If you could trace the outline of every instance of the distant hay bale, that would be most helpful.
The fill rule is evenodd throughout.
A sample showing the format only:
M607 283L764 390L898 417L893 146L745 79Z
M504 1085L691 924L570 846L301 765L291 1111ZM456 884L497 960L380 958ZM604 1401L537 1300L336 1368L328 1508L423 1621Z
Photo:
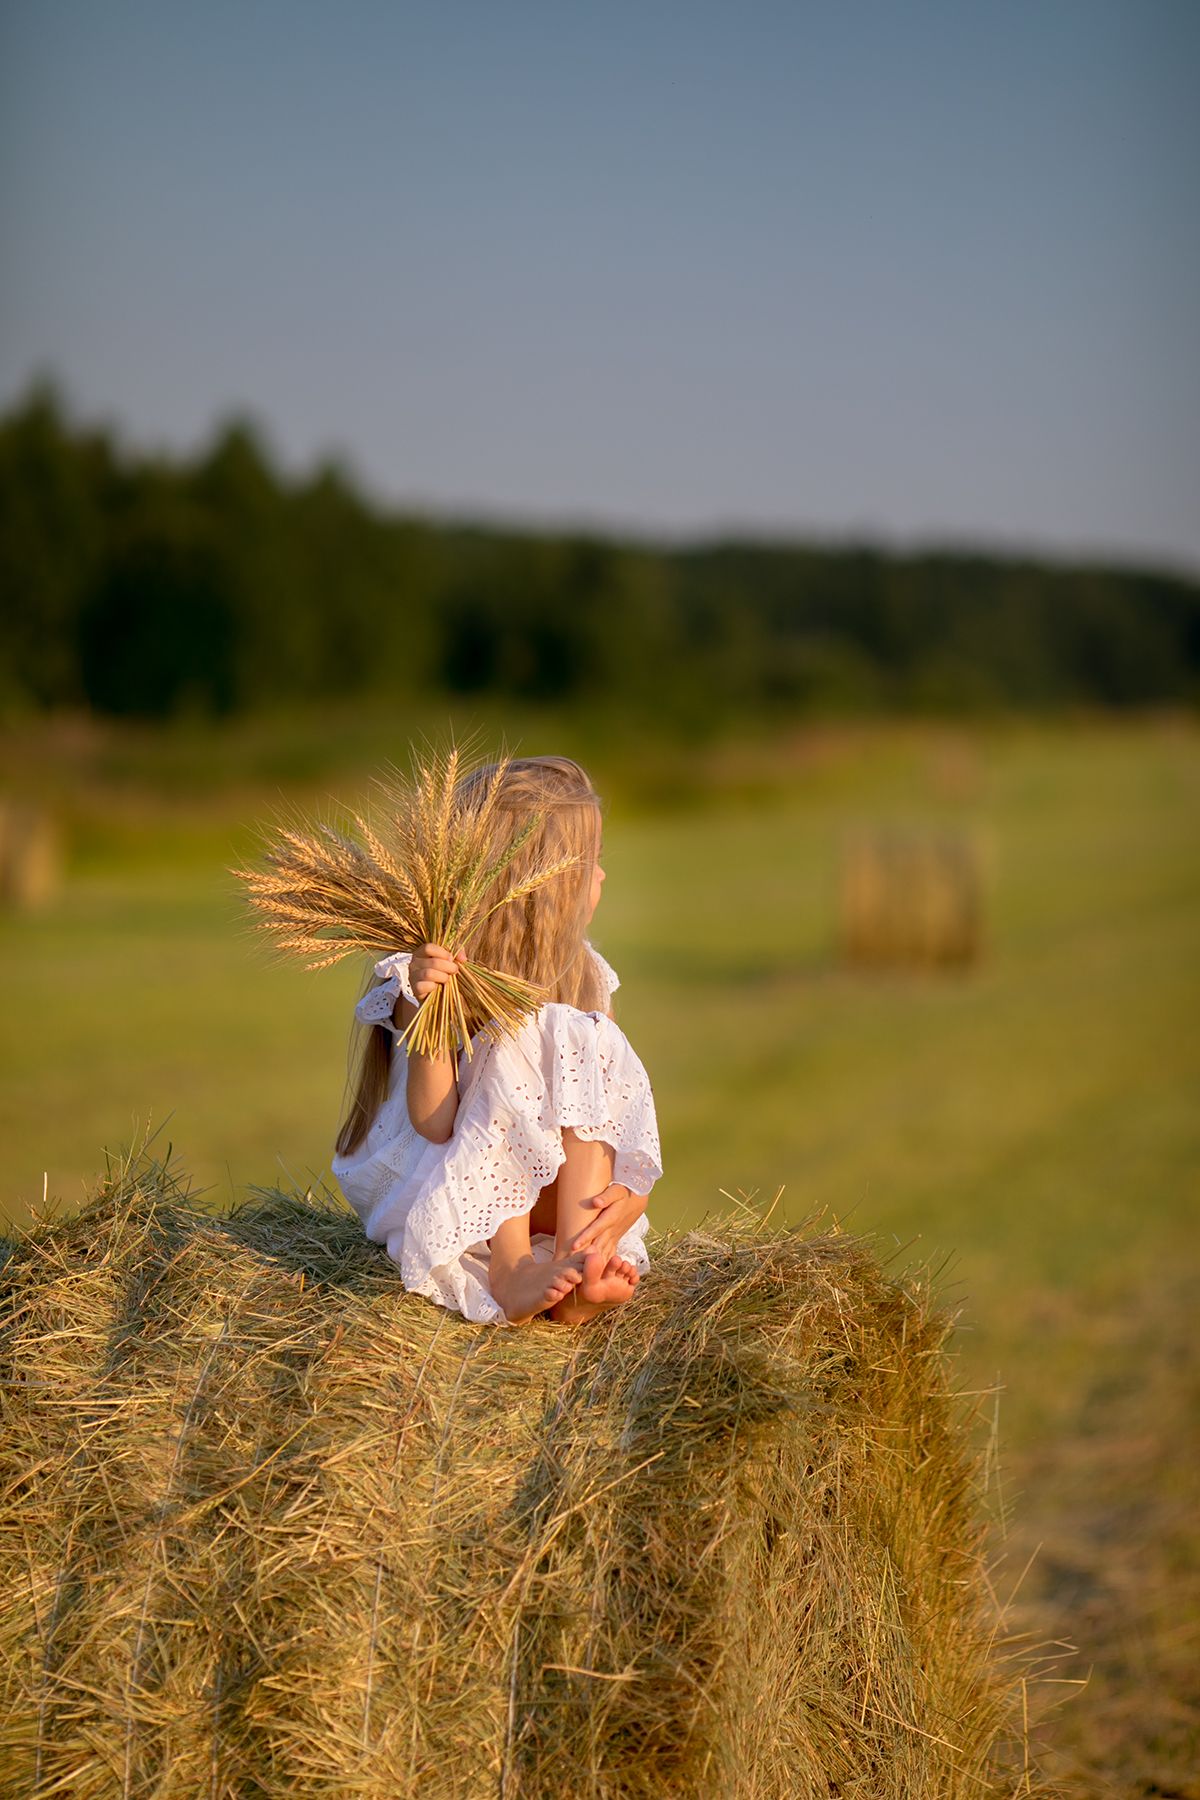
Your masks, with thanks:
M61 847L59 830L51 813L42 805L0 794L0 909L33 910L46 904L58 891L61 880Z
M842 847L839 904L840 947L843 959L853 965L963 966L977 960L982 947L982 881L978 852L970 837L952 831L893 827L860 828L847 834Z
M4 1407L0 1528L0 1787L6 1796L364 1796L387 1800L591 1800L618 1796L888 1800L1013 1793L992 1771L1016 1726L1013 1652L1001 1656L976 1507L976 1461L944 1365L950 1316L933 1305L925 1278L889 1279L866 1243L841 1232L769 1231L749 1217L665 1240L633 1303L582 1326L476 1327L403 1290L394 1267L334 1198L260 1190L227 1217L205 1214L170 1171L144 1157L114 1171L81 1214L36 1225L10 1245L0 1295Z

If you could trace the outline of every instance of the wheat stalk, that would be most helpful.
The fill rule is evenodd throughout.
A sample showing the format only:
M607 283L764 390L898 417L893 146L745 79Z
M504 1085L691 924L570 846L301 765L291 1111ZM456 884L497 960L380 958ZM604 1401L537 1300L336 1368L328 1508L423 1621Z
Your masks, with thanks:
M457 804L456 789L465 772L462 749L455 746L416 758L411 776L394 769L375 783L381 791L383 816L379 823L350 811L355 837L321 820L286 819L267 829L264 867L230 869L243 884L257 923L286 957L301 956L309 969L325 968L358 951L380 956L437 942L453 954L466 947L490 915L579 864L579 854L561 858L512 883L499 899L485 908L485 899L544 820L543 812L530 817L499 852L490 840L498 798L510 755L500 757L481 800L473 809ZM518 976L486 967L468 957L452 979L427 995L401 1038L416 1053L439 1058L453 1053L460 1041L470 1057L472 1037L482 1029L493 1039L512 1033L547 997L546 991Z

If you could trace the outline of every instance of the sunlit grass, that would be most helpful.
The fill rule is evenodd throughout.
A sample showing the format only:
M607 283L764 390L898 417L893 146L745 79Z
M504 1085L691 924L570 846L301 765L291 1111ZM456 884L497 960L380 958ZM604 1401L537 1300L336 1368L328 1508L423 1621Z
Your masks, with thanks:
M851 1229L879 1231L901 1259L940 1258L963 1308L956 1344L965 1383L997 1390L1000 1467L996 1504L1012 1509L1012 1582L1043 1544L1024 1590L1043 1607L1033 1626L1081 1645L1073 1675L1097 1677L1056 1729L1079 1796L1120 1765L1141 1779L1151 1735L1182 1744L1190 1715L1180 1697L1196 1648L1184 1615L1199 1596L1193 1481L1182 1445L1194 1408L1200 1093L1200 727L1181 720L941 727L874 723L674 749L553 714L504 729L510 746L580 756L608 799L604 896L590 935L622 977L616 1012L653 1078L667 1168L650 1207L653 1226L695 1222L728 1204L720 1190L784 1191L779 1210L794 1221L824 1206ZM9 782L56 795L71 827L69 877L59 902L41 916L0 919L5 1002L0 1060L0 1196L14 1219L47 1190L73 1209L102 1165L101 1151L158 1126L218 1208L252 1184L324 1179L341 1108L358 963L309 974L250 952L243 899L227 869L255 852L255 825L272 795L358 802L372 767L399 747L380 718L326 722L327 762L312 724L248 725L218 752L200 733L173 739L161 783L153 738L130 735L86 753L50 741L0 758ZM987 887L983 959L966 974L858 974L835 961L838 850L848 826L894 820L949 823L970 832L982 851ZM1098 1609L1081 1616L1074 1596L1085 1581ZM1130 1632L1138 1634L1141 1681L1128 1670Z
M1171 721L1138 726L846 729L773 747L732 744L711 754L723 803L656 813L614 781L606 844L607 885L591 934L623 978L616 1008L654 1081L668 1171L652 1203L653 1223L691 1222L724 1203L720 1189L784 1189L789 1217L827 1205L849 1224L948 1252L972 1304L978 1353L1008 1351L1022 1284L1102 1282L1111 1267L1148 1266L1185 1235L1197 1201L1197 989L1200 984L1200 850L1189 827L1200 788L1200 732ZM159 1123L216 1202L286 1172L322 1180L342 1102L351 1009L362 978L358 963L315 975L270 965L249 948L230 863L253 849L254 806L239 796L225 813L210 795L188 808L145 798L139 862L89 853L50 912L0 924L7 1006L0 1126L4 1201L15 1218L47 1188L73 1206L98 1169L101 1150ZM989 881L984 958L968 974L852 974L834 960L837 853L846 826L878 817L955 821L980 837ZM759 767L761 792L728 798ZM326 791L356 798L365 775Z

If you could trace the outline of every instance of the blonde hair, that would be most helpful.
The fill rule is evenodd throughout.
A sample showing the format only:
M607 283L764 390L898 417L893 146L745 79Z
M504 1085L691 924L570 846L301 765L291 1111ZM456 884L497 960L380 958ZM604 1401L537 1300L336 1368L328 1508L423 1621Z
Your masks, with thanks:
M511 759L504 772L493 817L491 850L498 859L532 815L542 814L541 822L504 869L484 903L485 910L527 875L566 856L579 855L580 863L492 913L465 945L473 962L527 979L545 991L546 998L585 1010L608 1011L608 991L594 957L587 950L584 937L594 867L599 855L603 804L584 768L568 757L544 756ZM388 1092L393 1046L389 1027L372 1025L362 1046L352 1102L337 1135L336 1153L347 1156L362 1142ZM497 766L491 763L462 778L455 791L455 805L469 811L480 806ZM364 985L364 993L374 985L373 971Z

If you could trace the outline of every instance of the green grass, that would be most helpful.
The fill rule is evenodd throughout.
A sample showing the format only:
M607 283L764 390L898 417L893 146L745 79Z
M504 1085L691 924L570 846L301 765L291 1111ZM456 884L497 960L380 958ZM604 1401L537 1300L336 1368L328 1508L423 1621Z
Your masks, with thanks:
M606 835L609 881L592 933L622 974L619 1015L653 1076L668 1168L651 1207L655 1222L696 1221L729 1189L785 1191L781 1209L791 1218L827 1205L852 1226L920 1240L921 1252L956 1254L969 1291L998 1295L1015 1282L1095 1284L1133 1259L1144 1267L1185 1237L1196 1204L1197 1122L1200 852L1188 827L1200 788L1200 732L1170 721L1154 727L1003 728L971 735L911 727L832 736L822 757L778 756L761 795L663 814L616 804ZM220 1194L287 1173L307 1181L324 1176L345 1080L347 1023L361 974L356 964L317 974L269 964L249 932L245 905L225 866L254 851L253 828L271 802L254 792L228 817L211 798L147 811L128 856L128 805L113 823L115 851L87 855L52 910L0 924L7 1004L0 1129L1 1194L17 1219L44 1186L72 1205L98 1170L101 1149L161 1121L200 1183ZM845 826L875 817L957 820L980 840L989 870L986 955L976 972L940 976L857 974L839 969L834 952L836 857Z
M827 1206L852 1229L877 1231L902 1260L933 1259L964 1306L959 1341L964 1382L1003 1388L999 1415L1012 1501L1021 1500L1013 1550L1055 1534L1055 1506L1078 1505L1059 1448L1096 1429L1157 1331L1156 1309L1190 1305L1200 1260L1195 1236L1200 1163L1200 728L1186 719L1022 725L830 727L786 741L723 741L688 753L594 746L551 717L524 732L524 748L562 747L590 757L612 802L606 833L608 881L592 934L622 977L617 1013L653 1077L667 1172L650 1205L652 1225L687 1224L727 1205L719 1190L757 1191L792 1220ZM69 804L78 846L61 899L42 915L0 921L6 1007L0 1074L0 1194L18 1220L44 1187L72 1206L101 1167L100 1151L158 1124L217 1206L246 1184L323 1178L339 1112L357 967L314 973L268 965L249 939L243 902L225 865L254 852L253 823L269 812L273 765L266 735L241 786L229 748L203 783L203 744L174 749L166 798L154 785L150 741L92 759ZM955 821L976 835L988 867L986 953L974 972L942 976L853 974L834 955L836 860L844 829L877 818ZM302 771L308 796L359 794L364 768L337 763L320 779L294 732L274 766ZM1193 1641L1165 1606L1147 1676L1162 1686ZM1195 1533L1183 1534L1171 1568L1196 1583ZM43 791L66 778L50 757L38 763ZM1129 1398L1121 1429L1138 1424Z

